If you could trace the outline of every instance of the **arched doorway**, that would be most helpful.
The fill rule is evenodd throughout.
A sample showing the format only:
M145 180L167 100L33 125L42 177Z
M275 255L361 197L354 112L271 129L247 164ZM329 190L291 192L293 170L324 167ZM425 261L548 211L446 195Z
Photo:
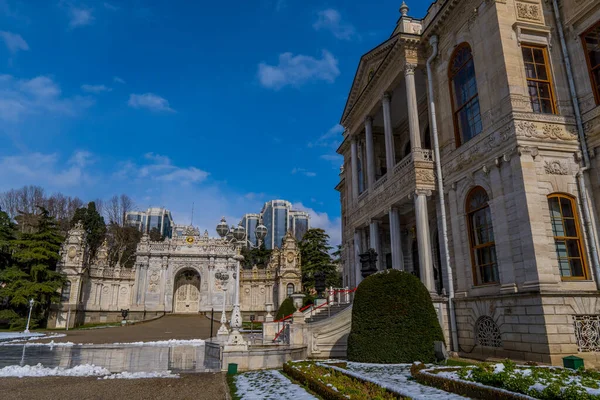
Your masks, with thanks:
M184 270L178 274L175 280L175 287L173 299L173 307L174 313L199 313L200 285L200 276L197 271L189 270Z

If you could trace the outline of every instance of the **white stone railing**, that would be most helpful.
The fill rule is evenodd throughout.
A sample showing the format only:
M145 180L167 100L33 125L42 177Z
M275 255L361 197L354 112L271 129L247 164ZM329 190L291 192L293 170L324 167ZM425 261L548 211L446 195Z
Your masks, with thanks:
M408 167L412 165L413 158L413 154L411 153L405 157L399 162L396 165L394 169L394 174L400 174L404 172Z
M433 151L428 149L413 149L413 159L416 161L426 161L433 162L434 158L433 157Z

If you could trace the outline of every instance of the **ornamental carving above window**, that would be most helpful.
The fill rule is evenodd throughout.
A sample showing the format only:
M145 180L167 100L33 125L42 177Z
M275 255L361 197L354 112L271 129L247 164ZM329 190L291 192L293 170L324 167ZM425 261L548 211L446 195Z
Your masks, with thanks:
M600 351L600 315L579 315L573 317L574 321L576 339L579 352L593 352Z
M476 323L475 330L476 344L482 346L491 347L495 347L499 348L502 347L502 343L501 336L498 326L492 318L488 316L483 316L478 319Z

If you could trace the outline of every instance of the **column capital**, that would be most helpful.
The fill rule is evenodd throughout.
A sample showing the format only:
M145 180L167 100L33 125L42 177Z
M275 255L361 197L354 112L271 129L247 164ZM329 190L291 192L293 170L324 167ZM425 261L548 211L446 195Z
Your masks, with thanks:
M417 68L417 64L409 62L410 61L405 61L404 68L405 77L407 75L414 75L415 69Z
M371 218L369 221L370 224L377 223L381 222L380 221L380 219L378 218Z
M382 100L385 102L390 102L392 97L392 93L389 91L387 91L383 93Z
M408 196L408 198L412 200L413 199L416 197L421 196L431 197L432 195L432 191L428 189L415 189L413 193L412 191Z
M373 121L373 117L369 115L367 115L364 120L365 122L365 124L372 125Z

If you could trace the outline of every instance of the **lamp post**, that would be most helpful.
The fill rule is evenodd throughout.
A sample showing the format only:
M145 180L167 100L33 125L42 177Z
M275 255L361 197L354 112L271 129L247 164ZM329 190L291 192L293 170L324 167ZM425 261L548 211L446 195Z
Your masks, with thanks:
M25 333L30 333L29 327L30 325L30 321L31 317L32 309L34 302L33 298L29 300L29 305L30 305L28 317L26 328L24 332Z
M221 325L217 333L217 336L229 335L229 331L226 325L227 321L226 314L226 299L227 283L229 279L229 275L228 272L220 272L215 273L215 278L220 281L222 286L223 292L223 306L221 318Z
M241 247L236 244L238 254L233 258L236 262L235 285L236 285L235 300L234 307L232 312L231 323L232 333L229 342L231 344L245 344L245 342L239 331L242 327L242 319L239 302L240 282L240 265L244 258L240 253ZM236 242L241 244L246 236L245 228L240 224L235 228L233 230L233 237L236 241Z
M263 225L262 220L261 220L259 224L255 229L255 235L257 239L257 247L261 248L260 247L262 244L262 242L266 236L267 232L267 228Z

